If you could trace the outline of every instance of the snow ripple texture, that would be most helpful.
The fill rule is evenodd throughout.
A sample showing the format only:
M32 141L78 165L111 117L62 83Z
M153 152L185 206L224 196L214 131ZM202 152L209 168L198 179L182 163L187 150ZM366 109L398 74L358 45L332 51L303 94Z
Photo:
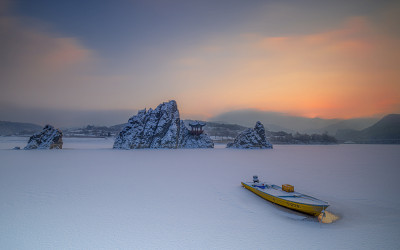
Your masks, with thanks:
M235 139L233 143L230 143L226 146L229 148L250 149L271 149L273 148L272 144L268 141L265 134L265 130L263 124L259 121L258 120L253 130L250 128L240 133Z
M213 148L214 144L208 135L204 134L197 136L190 134L180 117L176 101L172 100L171 101L160 104L156 109L140 110L137 115L130 118L127 124L118 135L115 140L113 148L116 149L130 149L153 148Z
M57 129L50 125L46 125L41 132L39 132L35 134L30 137L27 145L24 149L28 150L31 149L62 149L63 144L62 137L63 135L61 130Z

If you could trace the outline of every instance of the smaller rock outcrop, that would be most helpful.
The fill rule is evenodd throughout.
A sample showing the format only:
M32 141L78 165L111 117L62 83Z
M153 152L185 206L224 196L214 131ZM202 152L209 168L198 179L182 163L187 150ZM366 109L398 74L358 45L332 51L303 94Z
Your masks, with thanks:
M61 130L57 129L50 125L46 125L41 132L39 132L35 134L30 137L27 145L24 149L28 150L31 149L62 149L63 144L62 137L63 135Z
M206 134L202 133L200 134L196 134L190 133L190 132L185 125L183 121L181 121L180 130L180 134L179 147L182 148L213 148L214 144L210 137Z
M259 121L258 120L254 128L254 129L249 128L244 131L238 135L235 139L233 143L230 143L226 146L229 148L250 149L264 149L273 148L272 144L268 141L265 134L265 130L263 124Z

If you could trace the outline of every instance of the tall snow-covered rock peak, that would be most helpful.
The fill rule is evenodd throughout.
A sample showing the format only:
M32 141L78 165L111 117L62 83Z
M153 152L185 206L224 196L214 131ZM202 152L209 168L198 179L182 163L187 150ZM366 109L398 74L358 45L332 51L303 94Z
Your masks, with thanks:
M187 129L180 119L179 112L176 101L172 100L158 105L156 109L140 110L137 115L130 118L127 124L118 135L115 140L113 148L118 149L129 149L152 148L189 148L212 147L209 142L212 140L207 135L195 137L191 136L187 131Z
M41 132L39 132L35 134L30 137L27 146L23 149L62 149L63 144L62 137L63 135L61 130L57 129L50 125L46 125Z
M264 149L273 148L272 144L268 141L265 134L265 130L263 124L259 121L258 120L254 128L254 129L249 128L238 135L235 139L233 143L230 143L226 146L229 148L250 149Z

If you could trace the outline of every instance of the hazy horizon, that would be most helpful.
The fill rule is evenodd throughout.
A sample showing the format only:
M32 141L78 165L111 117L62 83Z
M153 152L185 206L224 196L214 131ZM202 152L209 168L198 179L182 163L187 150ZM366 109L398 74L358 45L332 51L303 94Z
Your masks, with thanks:
M43 126L49 124L60 128L83 127L88 125L103 126L111 126L126 123L129 118L137 114L138 110L143 109L156 108L154 107L141 107L140 109L124 110L66 110L44 109L28 109L17 107L11 109L6 107L0 107L0 121L31 123ZM254 109L243 109L241 110L234 110L223 112L212 117L191 116L190 114L181 114L181 120L200 120L210 122L219 122L235 124L249 127L253 127L256 121L260 121L272 131L282 130L287 131L294 130L295 126L300 131L312 130L316 127L322 127L337 123L341 121L358 120L360 124L365 124L365 127L389 114L385 114L368 117L358 117L346 119L334 118L329 119L317 117L311 118L303 116L298 116L280 112L265 111ZM178 108L180 111L179 103Z

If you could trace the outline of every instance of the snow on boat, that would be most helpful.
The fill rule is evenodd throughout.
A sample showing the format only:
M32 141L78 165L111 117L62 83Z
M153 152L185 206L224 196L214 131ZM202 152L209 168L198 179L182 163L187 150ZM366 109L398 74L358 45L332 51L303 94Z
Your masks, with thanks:
M249 190L263 198L269 201L287 208L291 209L315 216L318 216L324 210L329 206L328 202L323 201L313 197L296 192L294 192L293 186L287 184L283 185L283 189L279 186L273 184L269 184L264 182L259 182L258 177L254 175L253 182L242 182L243 187Z

